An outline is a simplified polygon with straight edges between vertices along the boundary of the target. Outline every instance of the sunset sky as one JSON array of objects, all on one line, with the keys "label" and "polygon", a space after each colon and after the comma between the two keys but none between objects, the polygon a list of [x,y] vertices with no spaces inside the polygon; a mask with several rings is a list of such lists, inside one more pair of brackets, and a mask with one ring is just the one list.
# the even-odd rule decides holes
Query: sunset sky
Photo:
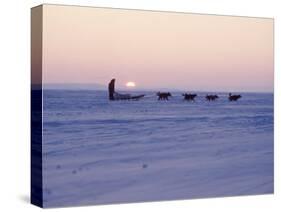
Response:
[{"label": "sunset sky", "polygon": [[136,84],[136,89],[149,89],[166,88],[186,90],[209,91],[253,91],[272,92],[274,70],[273,57],[273,19],[191,14],[185,13],[158,12],[99,8],[44,5],[43,14],[43,84],[58,83],[92,83],[106,85],[112,78],[116,78],[117,88],[123,86],[130,81]]}]

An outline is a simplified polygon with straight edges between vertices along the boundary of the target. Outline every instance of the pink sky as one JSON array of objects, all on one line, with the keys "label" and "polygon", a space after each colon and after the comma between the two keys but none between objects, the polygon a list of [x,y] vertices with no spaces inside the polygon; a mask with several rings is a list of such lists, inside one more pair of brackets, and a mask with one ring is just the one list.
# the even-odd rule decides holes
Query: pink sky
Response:
[{"label": "pink sky", "polygon": [[235,91],[261,91],[272,92],[274,70],[273,57],[273,19],[190,14],[186,13],[157,12],[83,7],[44,5],[43,16],[43,83],[95,83],[107,85],[111,78],[117,78],[117,83],[121,86],[130,81],[134,81],[139,89],[148,88],[154,89],[161,88],[170,88],[186,90]]}]

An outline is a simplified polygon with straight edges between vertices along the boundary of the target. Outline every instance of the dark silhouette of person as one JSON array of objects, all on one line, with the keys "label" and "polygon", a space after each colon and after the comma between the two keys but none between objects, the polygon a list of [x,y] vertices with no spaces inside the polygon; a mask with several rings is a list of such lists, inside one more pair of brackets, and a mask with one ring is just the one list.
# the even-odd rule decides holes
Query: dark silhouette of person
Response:
[{"label": "dark silhouette of person", "polygon": [[115,86],[115,79],[112,79],[109,84],[108,86],[109,96],[109,100],[114,100]]}]

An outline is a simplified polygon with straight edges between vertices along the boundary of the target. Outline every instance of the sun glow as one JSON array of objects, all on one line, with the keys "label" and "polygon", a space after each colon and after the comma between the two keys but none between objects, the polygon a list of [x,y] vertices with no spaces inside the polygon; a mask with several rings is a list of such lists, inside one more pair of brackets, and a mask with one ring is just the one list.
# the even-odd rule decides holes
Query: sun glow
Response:
[{"label": "sun glow", "polygon": [[128,87],[135,87],[136,86],[135,82],[130,82],[132,81],[126,83],[127,88]]}]

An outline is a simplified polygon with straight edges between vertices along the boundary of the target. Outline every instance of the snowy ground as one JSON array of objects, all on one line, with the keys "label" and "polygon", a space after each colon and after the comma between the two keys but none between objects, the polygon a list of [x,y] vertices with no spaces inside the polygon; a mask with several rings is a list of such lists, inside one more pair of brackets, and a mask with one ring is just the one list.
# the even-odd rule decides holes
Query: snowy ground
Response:
[{"label": "snowy ground", "polygon": [[107,100],[107,93],[103,91],[76,91],[48,90],[44,93],[43,181],[44,191],[44,207],[72,206],[77,205],[166,200],[260,194],[273,193],[273,94],[262,94],[244,93],[242,99],[237,102],[227,102],[227,94],[220,94],[220,99],[215,102],[207,102],[200,92],[196,102],[184,102],[179,92],[174,94],[170,101],[158,101],[154,93],[145,92],[149,96],[139,101],[117,101],[111,102]]}]

